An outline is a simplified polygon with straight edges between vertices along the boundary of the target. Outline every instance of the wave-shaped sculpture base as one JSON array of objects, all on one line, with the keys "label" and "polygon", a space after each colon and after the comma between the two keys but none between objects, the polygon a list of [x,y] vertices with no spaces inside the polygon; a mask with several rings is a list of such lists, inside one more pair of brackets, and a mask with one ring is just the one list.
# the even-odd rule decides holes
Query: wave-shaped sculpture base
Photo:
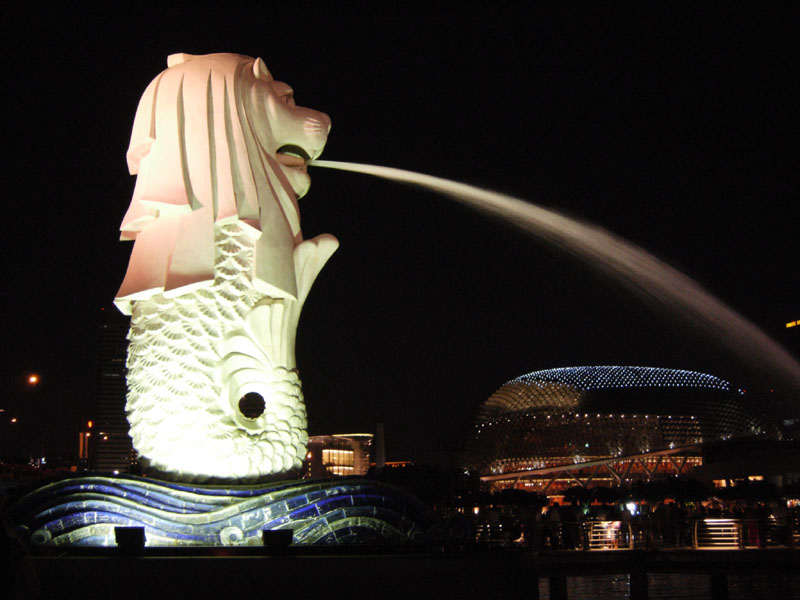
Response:
[{"label": "wave-shaped sculpture base", "polygon": [[29,535],[32,546],[115,546],[115,527],[144,527],[146,546],[261,546],[263,530],[292,530],[294,545],[326,545],[372,543],[406,544],[421,541],[432,522],[430,512],[414,497],[395,487],[364,479],[313,480],[275,482],[263,485],[215,486],[188,485],[133,476],[119,475],[70,478],[44,485],[21,498],[12,509],[12,517],[21,531]]}]

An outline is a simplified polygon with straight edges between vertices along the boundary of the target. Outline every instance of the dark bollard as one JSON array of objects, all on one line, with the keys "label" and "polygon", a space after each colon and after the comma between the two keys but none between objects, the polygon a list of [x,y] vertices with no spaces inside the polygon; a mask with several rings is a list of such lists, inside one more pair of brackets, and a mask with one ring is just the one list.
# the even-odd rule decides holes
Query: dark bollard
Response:
[{"label": "dark bollard", "polygon": [[531,575],[531,580],[535,583],[525,595],[526,598],[530,600],[540,600],[539,579],[538,573],[534,571]]},{"label": "dark bollard", "polygon": [[551,576],[549,579],[550,600],[567,600],[567,582],[565,576]]},{"label": "dark bollard", "polygon": [[648,576],[646,572],[642,570],[635,570],[630,573],[630,600],[648,600],[648,596],[649,592],[648,587]]},{"label": "dark bollard", "polygon": [[292,542],[293,538],[293,532],[290,528],[283,530],[262,530],[262,542],[267,551],[271,553],[276,553],[285,551]]},{"label": "dark bollard", "polygon": [[114,527],[115,539],[117,546],[121,553],[128,555],[138,555],[142,553],[145,545],[145,532],[144,527]]},{"label": "dark bollard", "polygon": [[711,596],[712,600],[727,600],[728,596],[727,575],[724,573],[716,573],[711,575]]}]

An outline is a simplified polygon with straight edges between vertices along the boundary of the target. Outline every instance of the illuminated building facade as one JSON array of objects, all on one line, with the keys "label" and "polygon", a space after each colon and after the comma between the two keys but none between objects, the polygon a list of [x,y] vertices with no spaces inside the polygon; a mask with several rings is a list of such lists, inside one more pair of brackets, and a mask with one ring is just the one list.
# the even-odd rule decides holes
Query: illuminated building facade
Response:
[{"label": "illuminated building facade", "polygon": [[715,376],[691,371],[644,367],[610,366],[591,366],[553,369],[530,373],[506,383],[480,407],[468,438],[463,459],[465,467],[479,473],[483,481],[498,489],[512,486],[555,494],[571,486],[616,485],[625,481],[685,473],[702,464],[701,447],[710,442],[748,437],[778,438],[778,430],[748,402],[748,397],[730,383]]},{"label": "illuminated building facade", "polygon": [[369,454],[373,439],[373,434],[342,434],[313,436],[309,438],[305,464],[303,470],[305,478],[318,478],[334,476],[341,476],[366,475],[370,465]]}]

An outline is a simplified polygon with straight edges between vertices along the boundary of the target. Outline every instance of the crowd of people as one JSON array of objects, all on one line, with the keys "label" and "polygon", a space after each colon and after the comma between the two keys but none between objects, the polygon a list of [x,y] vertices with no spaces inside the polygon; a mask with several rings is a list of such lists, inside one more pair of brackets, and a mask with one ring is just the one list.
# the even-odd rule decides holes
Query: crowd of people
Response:
[{"label": "crowd of people", "polygon": [[603,504],[555,503],[539,508],[498,505],[490,506],[480,511],[476,517],[476,541],[510,546],[515,545],[539,549],[570,550],[588,549],[598,538],[604,548],[687,548],[696,545],[695,527],[711,519],[730,519],[739,533],[740,547],[764,548],[768,546],[794,547],[800,537],[800,506],[789,507],[785,499],[770,502],[748,501],[724,501],[691,502],[663,501],[652,503]]}]

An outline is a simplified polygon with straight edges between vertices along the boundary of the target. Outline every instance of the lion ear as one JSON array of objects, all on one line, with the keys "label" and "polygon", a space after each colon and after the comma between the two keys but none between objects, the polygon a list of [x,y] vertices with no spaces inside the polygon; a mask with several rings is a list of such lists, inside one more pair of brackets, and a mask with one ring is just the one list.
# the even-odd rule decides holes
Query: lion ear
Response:
[{"label": "lion ear", "polygon": [[167,56],[167,63],[168,67],[172,67],[176,65],[182,64],[191,60],[195,56],[190,54],[184,53],[178,53]]},{"label": "lion ear", "polygon": [[256,78],[265,80],[266,81],[273,81],[273,77],[269,72],[265,64],[261,58],[256,58],[256,59],[253,65],[253,72]]}]

